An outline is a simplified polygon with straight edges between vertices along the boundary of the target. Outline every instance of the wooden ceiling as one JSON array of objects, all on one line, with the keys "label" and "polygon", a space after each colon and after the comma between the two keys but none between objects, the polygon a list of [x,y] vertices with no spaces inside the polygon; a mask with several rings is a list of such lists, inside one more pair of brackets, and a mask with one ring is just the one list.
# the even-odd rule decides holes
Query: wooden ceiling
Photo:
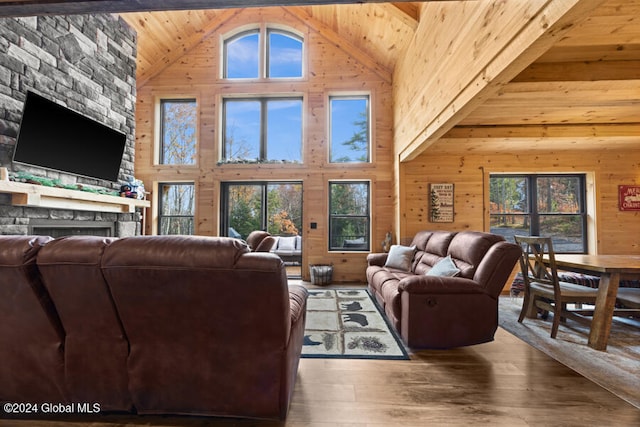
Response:
[{"label": "wooden ceiling", "polygon": [[[411,40],[418,24],[418,6],[412,3],[366,3],[364,4],[294,6],[286,7],[287,13],[291,14],[324,34],[329,34],[337,40],[344,40],[353,47],[353,51],[358,51],[375,62],[390,77],[399,54]],[[237,12],[239,9],[208,9],[200,10],[145,12],[119,14],[123,19],[138,32],[138,84],[142,85],[197,44]]]},{"label": "wooden ceiling", "polygon": [[[600,142],[603,135],[617,135],[637,146],[640,133],[640,0],[608,0],[512,81],[503,86],[499,92],[465,117],[442,139],[457,144],[433,144],[432,149],[448,150],[459,144],[471,144],[475,150],[494,149],[490,142],[525,135],[534,144],[545,145],[545,135],[556,135],[553,148],[575,148],[576,137]],[[138,33],[138,82],[142,85],[197,44],[235,12],[234,6],[260,6],[275,3],[264,0],[241,1],[213,0],[54,1],[0,1],[0,16],[34,13],[52,13],[59,10],[69,13],[111,11],[139,11],[120,14]],[[386,3],[367,1],[357,4],[347,1],[281,0],[277,3],[310,25],[341,40],[375,62],[391,76],[397,60],[413,37],[419,23],[422,2],[402,2]]]},{"label": "wooden ceiling", "polygon": [[[558,123],[566,125],[577,124],[620,124],[638,122],[640,115],[640,0],[609,0],[535,62],[503,88],[498,94],[464,119],[460,125],[542,125]],[[514,106],[527,114],[514,115]]]},{"label": "wooden ceiling", "polygon": [[[216,9],[259,7],[282,5],[292,6],[299,5],[344,4],[361,3],[371,3],[382,2],[383,0],[282,0],[275,1],[268,0],[0,0],[0,17],[53,14],[110,13],[137,12],[144,11]],[[406,0],[398,0],[399,3],[408,1]]]},{"label": "wooden ceiling", "polygon": [[605,150],[624,148],[640,149],[640,0],[608,0],[509,83],[503,86],[497,94],[475,109],[437,143],[429,147],[432,152],[450,152],[470,151],[479,152],[512,151],[526,145],[528,149],[551,150],[556,151],[601,148]]}]

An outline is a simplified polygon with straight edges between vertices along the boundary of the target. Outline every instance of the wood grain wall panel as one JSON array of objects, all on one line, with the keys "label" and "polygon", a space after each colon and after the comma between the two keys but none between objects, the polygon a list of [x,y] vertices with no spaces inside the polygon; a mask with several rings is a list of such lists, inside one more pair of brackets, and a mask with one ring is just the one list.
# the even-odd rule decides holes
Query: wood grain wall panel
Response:
[{"label": "wood grain wall panel", "polygon": [[[280,8],[244,10],[231,18],[141,87],[138,91],[136,173],[149,189],[154,183],[164,181],[192,181],[196,183],[196,234],[218,235],[220,225],[220,183],[226,181],[301,181],[303,185],[303,223],[299,226],[303,237],[303,276],[308,279],[308,263],[334,263],[334,281],[365,281],[366,253],[328,252],[328,181],[333,180],[370,180],[372,184],[372,251],[379,251],[386,232],[393,231],[395,213],[393,204],[394,190],[392,152],[393,134],[392,111],[392,88],[389,80],[382,79],[379,68],[373,69],[357,60],[357,56],[326,37],[326,27],[322,34],[310,26],[303,25],[299,17],[286,13]],[[220,152],[220,105],[223,95],[244,94],[297,94],[303,96],[303,165],[264,164],[244,165],[218,164]],[[292,27],[304,36],[308,62],[307,74],[304,78],[278,81],[231,82],[219,79],[220,37],[237,27],[264,22]],[[371,94],[374,129],[372,147],[375,163],[360,165],[328,164],[328,99],[329,95],[347,91]],[[177,166],[154,165],[153,150],[155,134],[155,104],[161,97],[192,96],[198,99],[199,146],[197,166]],[[311,229],[310,222],[317,222],[317,228]]]},{"label": "wood grain wall panel", "polygon": [[[403,232],[404,236],[410,236],[423,229],[450,229],[457,230],[472,229],[489,231],[488,216],[485,206],[488,200],[488,178],[490,173],[544,173],[577,172],[593,174],[595,184],[588,197],[597,201],[597,208],[590,213],[594,226],[590,232],[597,241],[597,254],[640,254],[640,243],[637,237],[640,233],[640,212],[621,212],[618,208],[618,185],[640,185],[640,137],[637,137],[636,150],[548,151],[528,150],[524,148],[507,152],[494,151],[491,144],[487,143],[482,151],[456,156],[445,154],[424,153],[413,161],[401,164],[401,176],[403,174],[406,223]],[[434,182],[451,182],[455,184],[455,219],[453,223],[432,223],[428,221],[427,199],[428,184]],[[448,140],[442,140],[437,144],[446,144]]]}]

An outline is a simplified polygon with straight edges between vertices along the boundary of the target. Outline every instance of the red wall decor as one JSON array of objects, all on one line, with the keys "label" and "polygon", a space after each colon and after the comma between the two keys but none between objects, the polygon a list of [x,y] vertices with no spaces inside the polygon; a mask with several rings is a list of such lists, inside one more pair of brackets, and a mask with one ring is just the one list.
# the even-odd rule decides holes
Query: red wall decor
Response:
[{"label": "red wall decor", "polygon": [[618,185],[619,201],[619,211],[640,211],[640,186],[630,185]]}]

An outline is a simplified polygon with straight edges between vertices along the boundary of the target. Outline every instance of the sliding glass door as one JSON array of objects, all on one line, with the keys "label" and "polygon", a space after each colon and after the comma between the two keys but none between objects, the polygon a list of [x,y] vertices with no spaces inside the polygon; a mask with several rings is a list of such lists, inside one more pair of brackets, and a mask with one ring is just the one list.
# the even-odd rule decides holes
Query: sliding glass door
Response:
[{"label": "sliding glass door", "polygon": [[281,244],[286,246],[286,250],[277,251],[277,245],[275,252],[281,256],[287,265],[289,276],[300,276],[301,255],[302,205],[302,183],[298,182],[230,182],[222,183],[221,194],[221,235],[245,239],[253,230],[267,230],[270,234],[283,238]]}]

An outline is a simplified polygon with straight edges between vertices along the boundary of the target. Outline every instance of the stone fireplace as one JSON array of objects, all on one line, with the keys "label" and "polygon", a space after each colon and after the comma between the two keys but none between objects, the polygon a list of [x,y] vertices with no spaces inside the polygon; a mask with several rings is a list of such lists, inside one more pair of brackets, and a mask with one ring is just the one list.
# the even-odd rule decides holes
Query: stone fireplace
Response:
[{"label": "stone fireplace", "polygon": [[[35,176],[58,180],[62,183],[117,191],[121,183],[134,176],[135,141],[136,69],[136,33],[121,19],[111,14],[65,15],[0,18],[0,167],[5,168],[11,173],[24,172]],[[21,119],[24,100],[28,89],[127,135],[127,140],[118,182],[103,181],[14,163],[12,159]],[[69,194],[64,197],[50,197],[45,189],[27,189],[21,195],[3,181],[0,186],[0,234],[40,234],[53,236],[85,234],[125,237],[140,234],[143,209],[119,204],[117,196],[114,201],[94,200],[84,195]],[[75,203],[79,199],[85,199],[86,203]]]},{"label": "stone fireplace", "polygon": [[78,210],[73,210],[11,205],[11,195],[0,194],[0,234],[11,235],[45,235],[53,237],[59,237],[69,235],[96,235],[108,237],[127,237],[141,234],[142,211],[121,213]]},{"label": "stone fireplace", "polygon": [[28,235],[44,235],[56,238],[71,235],[90,235],[108,237],[115,237],[116,222],[108,221],[69,221],[47,220],[31,219],[29,225]]}]

